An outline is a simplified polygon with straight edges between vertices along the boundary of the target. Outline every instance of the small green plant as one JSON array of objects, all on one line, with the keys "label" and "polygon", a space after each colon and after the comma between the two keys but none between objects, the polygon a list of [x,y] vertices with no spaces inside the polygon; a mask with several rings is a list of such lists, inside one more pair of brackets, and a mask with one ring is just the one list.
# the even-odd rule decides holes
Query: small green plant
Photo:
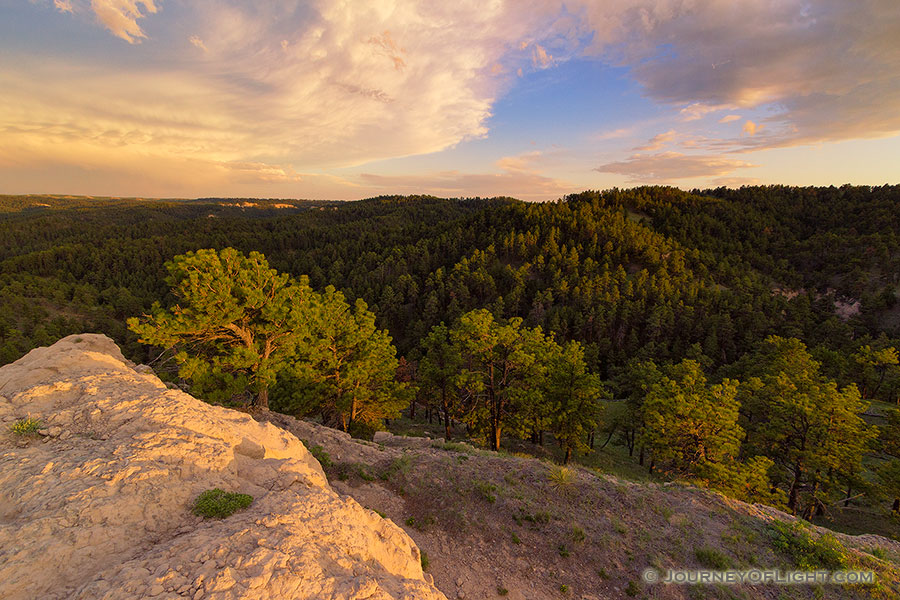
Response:
[{"label": "small green plant", "polygon": [[568,488],[574,484],[576,479],[574,471],[568,467],[556,465],[551,468],[547,475],[549,485],[556,490],[563,490]]},{"label": "small green plant", "polygon": [[560,588],[560,592],[564,594],[567,594],[569,590],[569,586],[565,584],[561,584],[559,590]]},{"label": "small green plant", "polygon": [[586,535],[584,531],[581,527],[576,524],[572,526],[571,535],[572,541],[577,544],[582,543],[586,539]]},{"label": "small green plant", "polygon": [[331,467],[333,463],[329,454],[321,445],[311,444],[308,441],[300,439],[316,460],[320,463],[324,470]]},{"label": "small green plant", "polygon": [[871,548],[870,553],[875,557],[882,560],[887,560],[887,555],[886,551],[882,548]]},{"label": "small green plant", "polygon": [[497,486],[491,483],[478,480],[474,481],[474,489],[480,497],[492,504],[496,502],[496,497],[495,493],[498,489]]},{"label": "small green plant", "polygon": [[194,514],[206,518],[225,518],[237,511],[246,508],[251,504],[253,500],[252,496],[246,494],[227,492],[217,488],[204,491],[199,495],[195,502],[192,510]]},{"label": "small green plant", "polygon": [[565,544],[561,544],[558,548],[558,552],[561,557],[565,558],[569,557],[571,553],[570,551]]},{"label": "small green plant", "polygon": [[515,532],[513,532],[512,535],[512,542],[517,545],[521,544],[521,540]]},{"label": "small green plant", "polygon": [[16,435],[27,436],[36,435],[38,431],[42,428],[41,422],[37,419],[29,417],[28,418],[17,420],[9,427],[10,432]]},{"label": "small green plant", "polygon": [[721,552],[711,547],[701,547],[695,549],[695,557],[702,566],[712,569],[722,570],[730,567],[731,563],[729,559]]},{"label": "small green plant", "polygon": [[601,580],[606,580],[610,577],[608,573],[604,568],[600,568],[598,571],[598,575]]},{"label": "small green plant", "polygon": [[625,594],[631,597],[636,597],[640,592],[640,587],[637,583],[633,581],[629,581],[629,582],[625,589]]},{"label": "small green plant", "polygon": [[505,587],[499,586],[497,588],[497,594],[500,596],[507,596],[509,592]]},{"label": "small green plant", "polygon": [[621,535],[625,535],[627,533],[627,529],[626,525],[622,521],[615,517],[611,517],[611,521],[616,532]]},{"label": "small green plant", "polygon": [[814,538],[809,528],[800,523],[789,523],[776,521],[769,525],[770,533],[773,547],[791,558],[799,568],[807,570],[815,570],[820,568],[834,570],[845,568],[848,562],[848,555],[846,549],[833,535],[827,534]]},{"label": "small green plant", "polygon": [[423,571],[427,571],[429,567],[430,563],[427,553],[423,549],[420,553],[420,558],[421,566]]}]

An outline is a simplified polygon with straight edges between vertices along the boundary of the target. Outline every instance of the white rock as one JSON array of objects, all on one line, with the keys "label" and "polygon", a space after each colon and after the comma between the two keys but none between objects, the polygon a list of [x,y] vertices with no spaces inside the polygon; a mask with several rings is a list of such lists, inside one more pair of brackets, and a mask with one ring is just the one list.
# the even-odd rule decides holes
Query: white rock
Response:
[{"label": "white rock", "polygon": [[[269,423],[258,423],[245,414],[207,404],[131,369],[111,340],[99,334],[72,335],[48,348],[35,349],[20,360],[0,368],[0,384],[12,412],[52,422],[50,436],[88,430],[81,419],[90,414],[93,439],[71,444],[32,444],[19,449],[9,435],[0,437],[0,496],[5,506],[15,506],[0,522],[0,548],[16,550],[0,553],[0,598],[7,600],[64,597],[74,600],[122,600],[157,594],[167,598],[166,588],[176,586],[179,594],[214,599],[413,598],[424,600],[447,600],[423,575],[417,547],[401,529],[331,490],[319,465],[297,438]],[[203,520],[191,513],[192,502],[202,491],[213,488],[250,494],[255,499],[250,507],[222,520]]]}]

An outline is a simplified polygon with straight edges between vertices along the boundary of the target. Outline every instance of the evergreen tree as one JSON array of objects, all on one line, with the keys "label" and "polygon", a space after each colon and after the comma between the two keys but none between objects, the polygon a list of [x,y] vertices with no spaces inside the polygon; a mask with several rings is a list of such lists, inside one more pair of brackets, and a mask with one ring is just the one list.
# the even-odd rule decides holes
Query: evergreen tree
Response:
[{"label": "evergreen tree", "polygon": [[304,279],[296,281],[270,267],[262,254],[252,251],[248,257],[231,247],[218,252],[209,248],[177,256],[165,265],[169,273],[167,279],[177,303],[167,310],[155,302],[150,315],[128,320],[129,328],[139,335],[142,343],[176,350],[175,358],[180,365],[180,376],[192,380],[194,393],[211,399],[226,400],[249,389],[255,393],[254,405],[262,409],[268,409],[268,391],[278,371],[293,354],[298,343],[308,335],[313,293]]}]

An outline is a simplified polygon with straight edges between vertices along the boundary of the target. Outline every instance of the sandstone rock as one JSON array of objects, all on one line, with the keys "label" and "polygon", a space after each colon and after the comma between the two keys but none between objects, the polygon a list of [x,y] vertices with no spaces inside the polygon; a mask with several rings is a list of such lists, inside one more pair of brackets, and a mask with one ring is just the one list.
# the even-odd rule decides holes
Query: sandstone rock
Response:
[{"label": "sandstone rock", "polygon": [[[76,600],[189,597],[198,600],[305,598],[446,600],[422,574],[419,550],[400,528],[331,490],[317,461],[294,436],[268,423],[259,423],[242,413],[209,405],[130,367],[115,344],[103,335],[70,336],[48,348],[40,348],[0,370],[0,414],[27,414],[53,424],[47,432],[79,436],[66,443],[55,437],[19,448],[11,433],[0,431],[0,599],[65,598]],[[197,494],[214,487],[253,495],[253,505],[223,520],[203,520],[190,512]]]}]

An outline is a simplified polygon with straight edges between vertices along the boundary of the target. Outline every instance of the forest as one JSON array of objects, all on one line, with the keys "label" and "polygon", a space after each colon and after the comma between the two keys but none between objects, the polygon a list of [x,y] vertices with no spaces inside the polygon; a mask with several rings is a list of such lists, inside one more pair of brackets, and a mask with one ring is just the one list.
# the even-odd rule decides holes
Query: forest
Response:
[{"label": "forest", "polygon": [[38,196],[0,196],[0,365],[73,332],[97,331],[111,335],[130,357],[213,402],[255,404],[322,421],[364,437],[394,418],[440,418],[447,439],[464,435],[496,450],[513,443],[556,444],[564,462],[614,450],[654,478],[689,480],[738,498],[778,506],[809,519],[824,518],[847,506],[900,532],[900,302],[900,186],[807,188],[769,186],[685,191],[664,187],[582,192],[551,203],[531,204],[508,198],[382,197],[348,203],[210,198],[186,201]]}]

